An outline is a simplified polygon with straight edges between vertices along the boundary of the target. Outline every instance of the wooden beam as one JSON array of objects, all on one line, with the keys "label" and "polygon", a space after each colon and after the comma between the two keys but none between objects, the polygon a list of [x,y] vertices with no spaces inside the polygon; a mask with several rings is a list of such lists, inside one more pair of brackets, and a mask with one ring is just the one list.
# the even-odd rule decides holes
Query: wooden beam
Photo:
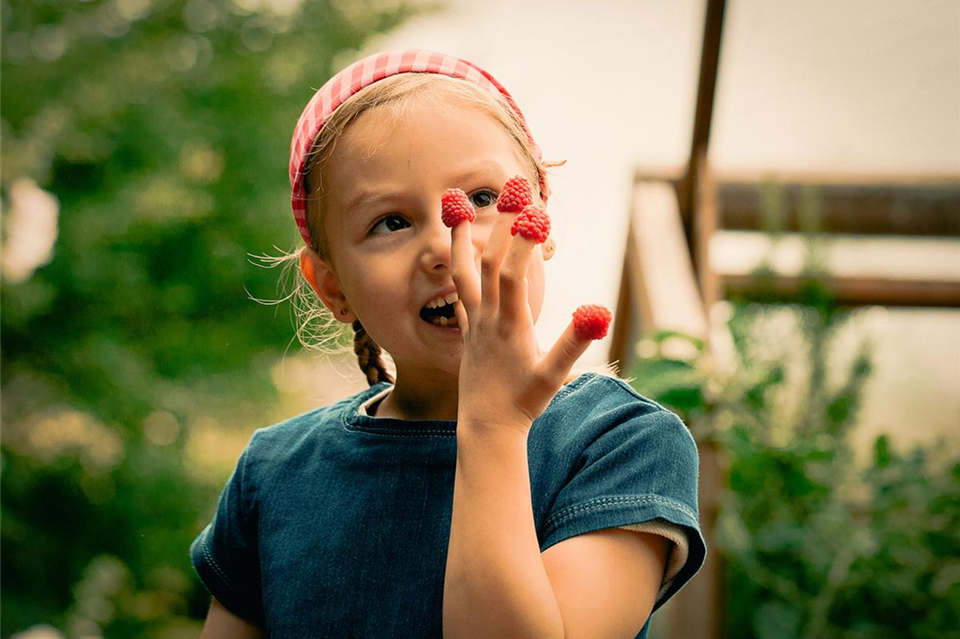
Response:
[{"label": "wooden beam", "polygon": [[[615,364],[618,374],[622,377],[627,376],[634,359],[634,351],[639,335],[639,330],[636,306],[633,299],[632,291],[633,285],[631,273],[625,258],[622,273],[611,339],[609,362]],[[632,240],[628,234],[628,245]]]},{"label": "wooden beam", "polygon": [[[714,180],[718,189],[717,207],[719,215],[718,228],[733,230],[761,230],[761,188],[766,183],[774,182],[780,187],[785,213],[783,231],[799,231],[799,206],[804,188],[817,188],[824,232],[870,235],[894,235],[960,237],[960,176],[949,174],[847,174],[734,172],[714,170]],[[636,169],[635,181],[643,180],[672,182],[682,189],[683,170],[675,167],[645,166]]]},{"label": "wooden beam", "polygon": [[696,168],[691,159],[706,152],[710,135],[721,47],[722,33],[725,11],[725,0],[707,0],[702,44],[695,116],[690,156],[691,162],[689,168],[692,172]]},{"label": "wooden beam", "polygon": [[710,260],[710,246],[719,223],[717,186],[705,153],[698,158],[697,167],[698,177],[696,181],[697,189],[694,205],[695,215],[693,222],[693,263],[696,269],[697,280],[701,293],[703,310],[707,313],[720,298],[720,284]]},{"label": "wooden beam", "polygon": [[[855,233],[861,235],[891,235],[960,237],[960,178],[894,179],[884,183],[825,177],[817,182],[812,176],[801,181],[787,177],[777,178],[776,187],[782,207],[782,231],[801,231],[800,211],[805,189],[815,189],[815,197],[820,213],[820,229],[829,233]],[[718,177],[720,228],[735,230],[762,230],[762,182],[741,180],[735,181]]]},{"label": "wooden beam", "polygon": [[[619,361],[621,374],[628,374],[635,357],[634,348],[643,330],[674,330],[707,339],[708,328],[702,300],[684,236],[675,189],[673,183],[658,181],[638,181],[634,188],[616,319],[611,347],[611,359]],[[679,341],[672,345],[665,345],[665,351],[676,356],[690,355],[682,350],[690,345]]]},{"label": "wooden beam", "polygon": [[[713,108],[717,81],[725,8],[725,0],[707,0],[706,5],[696,103],[689,158],[685,174],[677,185],[680,199],[680,209],[689,247],[693,247],[693,219],[696,214],[694,206],[697,195],[697,173],[701,159],[707,157],[707,153],[712,123]],[[698,267],[695,260],[694,269]]]},{"label": "wooden beam", "polygon": [[689,257],[690,251],[685,243],[676,195],[672,185],[660,182],[641,182],[635,187],[633,216],[631,221],[633,242],[628,248],[627,261],[632,273],[640,275],[634,290],[641,310],[641,318],[648,328],[674,330],[706,339],[708,330],[702,298],[696,283],[695,272]]},{"label": "wooden beam", "polygon": [[[684,281],[691,282],[699,295],[686,311],[691,318],[695,315],[704,341],[710,336],[707,315],[712,304],[720,295],[718,282],[713,272],[709,253],[711,238],[718,225],[716,186],[709,171],[708,150],[725,12],[725,0],[707,0],[694,124],[686,176],[675,186],[679,202],[679,221],[686,241],[679,247],[670,247],[674,251],[686,248],[690,257],[689,267],[696,275],[695,279],[687,277]],[[719,553],[709,553],[700,574],[674,599],[669,613],[671,638],[719,639],[723,634],[723,563]],[[701,463],[700,490],[701,527],[708,546],[715,548],[715,511],[714,497],[720,494],[724,474],[719,463],[719,450],[715,447],[704,448],[704,442],[699,442]]]},{"label": "wooden beam", "polygon": [[[874,278],[831,278],[825,282],[825,287],[832,299],[840,306],[860,306],[873,305],[888,306],[960,308],[960,283],[947,281],[911,280]],[[751,275],[721,275],[721,283],[727,299],[739,299],[776,303],[799,302],[802,279],[795,276],[776,276],[771,280],[759,284]]]},{"label": "wooden beam", "polygon": [[[642,330],[676,330],[708,341],[709,325],[682,224],[674,182],[641,180],[635,183],[618,307],[612,355],[623,363],[620,370],[628,374],[635,358],[634,345]],[[662,617],[668,625],[667,634],[671,639],[687,638],[718,639],[722,636],[723,610],[723,562],[716,549],[715,524],[723,482],[722,462],[719,448],[711,442],[698,442],[701,463],[700,484],[701,527],[711,549],[701,573],[664,607]],[[697,355],[689,342],[678,340],[663,344],[662,351],[668,357],[690,358]],[[710,200],[714,192],[708,178],[699,182],[702,190],[698,195],[698,208],[710,210],[714,205]],[[710,228],[701,228],[697,235],[706,240],[701,248],[703,264],[710,268],[705,256],[710,235]]]},{"label": "wooden beam", "polygon": [[[815,264],[808,266],[824,273],[826,290],[841,304],[846,306],[875,305],[960,308],[960,241],[950,238],[882,237],[847,234],[829,234],[807,235],[789,232],[772,235],[764,232],[722,230],[714,234],[711,245],[711,262],[727,298],[738,297],[745,299],[793,302],[798,300],[806,262],[815,257]],[[767,274],[760,282],[754,275],[761,266]]]},{"label": "wooden beam", "polygon": [[[945,172],[933,173],[851,172],[791,171],[766,171],[716,170],[716,178],[719,183],[758,184],[773,181],[783,184],[806,184],[821,185],[825,184],[844,185],[859,185],[867,187],[880,187],[893,186],[898,187],[952,185],[960,184],[960,174]],[[662,167],[661,170],[668,171],[670,167]]]},{"label": "wooden beam", "polygon": [[698,505],[701,526],[708,548],[706,560],[700,571],[663,609],[669,616],[669,639],[720,639],[726,635],[723,628],[725,607],[724,568],[722,556],[716,540],[715,531],[723,493],[724,461],[721,446],[714,442],[698,442],[700,465]]}]

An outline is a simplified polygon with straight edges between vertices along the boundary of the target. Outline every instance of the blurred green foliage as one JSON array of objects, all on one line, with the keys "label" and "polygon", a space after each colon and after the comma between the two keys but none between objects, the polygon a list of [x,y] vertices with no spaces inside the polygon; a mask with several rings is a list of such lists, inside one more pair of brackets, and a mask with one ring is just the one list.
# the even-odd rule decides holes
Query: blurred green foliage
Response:
[{"label": "blurred green foliage", "polygon": [[[805,203],[807,255],[800,303],[794,304],[759,303],[733,302],[726,325],[731,339],[727,362],[695,337],[665,331],[648,336],[642,343],[631,383],[640,391],[680,413],[701,445],[719,446],[726,483],[717,524],[718,545],[725,562],[726,636],[747,639],[884,639],[892,636],[922,639],[960,637],[960,459],[949,459],[946,446],[899,453],[886,435],[875,440],[869,461],[858,460],[850,441],[863,391],[872,369],[869,347],[864,342],[846,365],[830,361],[839,331],[857,312],[838,308],[826,291],[821,245],[816,226],[816,193],[810,192]],[[778,217],[776,186],[765,186],[767,216]],[[770,282],[772,270],[767,262],[756,275],[760,287]],[[775,220],[770,231],[775,241],[779,235]]]},{"label": "blurred green foliage", "polygon": [[[0,2],[2,61],[0,191],[3,197],[2,379],[2,637],[47,622],[71,636],[170,638],[195,635],[208,601],[189,564],[186,547],[209,517],[227,469],[207,472],[191,441],[202,424],[219,423],[221,430],[207,428],[206,450],[218,448],[217,432],[237,431],[241,441],[276,408],[270,368],[291,340],[291,322],[247,296],[274,297],[277,273],[252,267],[247,256],[296,246],[297,235],[289,213],[287,165],[290,132],[312,91],[373,35],[389,30],[427,5],[381,0],[6,0]],[[43,233],[52,198],[60,207],[57,225]]]}]

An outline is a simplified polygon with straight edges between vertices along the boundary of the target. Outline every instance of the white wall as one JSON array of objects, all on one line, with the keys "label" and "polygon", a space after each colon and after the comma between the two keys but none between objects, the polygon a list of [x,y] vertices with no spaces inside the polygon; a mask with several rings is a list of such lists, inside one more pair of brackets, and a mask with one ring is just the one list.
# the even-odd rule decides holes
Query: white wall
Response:
[{"label": "white wall", "polygon": [[[436,50],[468,58],[494,74],[516,97],[548,159],[567,159],[567,165],[555,170],[551,206],[559,252],[548,266],[547,300],[537,331],[545,347],[561,333],[574,307],[586,302],[615,307],[632,177],[637,166],[678,167],[685,163],[690,143],[704,8],[704,0],[488,0],[452,0],[439,13],[416,19],[343,62],[375,50],[410,47]],[[775,170],[860,173],[960,173],[960,3],[955,0],[732,0],[728,2],[710,158],[718,170]],[[866,413],[874,430],[902,425],[916,406],[937,406],[916,430],[954,435],[960,428],[960,312],[873,313],[868,328],[882,347]],[[592,346],[586,363],[604,361],[610,340]],[[925,378],[903,368],[924,370]]]}]

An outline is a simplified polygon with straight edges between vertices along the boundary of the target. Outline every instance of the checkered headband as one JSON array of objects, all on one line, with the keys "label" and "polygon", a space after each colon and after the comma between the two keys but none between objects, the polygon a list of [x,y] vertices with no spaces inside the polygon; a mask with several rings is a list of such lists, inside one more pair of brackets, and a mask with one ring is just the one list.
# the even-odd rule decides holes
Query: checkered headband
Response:
[{"label": "checkered headband", "polygon": [[[371,84],[387,77],[403,73],[433,73],[461,79],[502,97],[514,112],[527,135],[537,160],[541,160],[541,151],[530,133],[526,120],[510,94],[492,75],[468,61],[443,54],[417,50],[406,50],[375,54],[355,62],[332,77],[314,95],[301,114],[292,138],[289,170],[292,193],[291,199],[293,214],[300,233],[309,246],[310,240],[306,217],[306,165],[313,145],[324,123],[333,112],[350,97]],[[549,193],[545,176],[540,177],[541,198],[547,200]]]}]

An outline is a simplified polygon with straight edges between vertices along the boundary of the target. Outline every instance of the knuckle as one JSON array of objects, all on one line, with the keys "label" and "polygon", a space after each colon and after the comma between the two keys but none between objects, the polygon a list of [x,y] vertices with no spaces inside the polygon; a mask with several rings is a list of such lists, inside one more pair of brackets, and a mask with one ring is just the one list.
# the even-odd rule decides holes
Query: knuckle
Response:
[{"label": "knuckle", "polygon": [[499,268],[499,264],[495,257],[491,255],[484,255],[481,259],[481,274],[485,277],[489,278],[495,276]]},{"label": "knuckle", "polygon": [[523,278],[518,276],[516,272],[511,269],[504,269],[500,271],[499,277],[501,289],[506,290],[514,290],[518,288]]},{"label": "knuckle", "polygon": [[570,360],[575,360],[580,357],[582,350],[579,345],[572,341],[566,339],[562,342],[561,347],[564,357]]},{"label": "knuckle", "polygon": [[538,389],[549,387],[552,381],[552,377],[547,371],[540,369],[534,370],[531,375],[530,382],[533,388]]}]

